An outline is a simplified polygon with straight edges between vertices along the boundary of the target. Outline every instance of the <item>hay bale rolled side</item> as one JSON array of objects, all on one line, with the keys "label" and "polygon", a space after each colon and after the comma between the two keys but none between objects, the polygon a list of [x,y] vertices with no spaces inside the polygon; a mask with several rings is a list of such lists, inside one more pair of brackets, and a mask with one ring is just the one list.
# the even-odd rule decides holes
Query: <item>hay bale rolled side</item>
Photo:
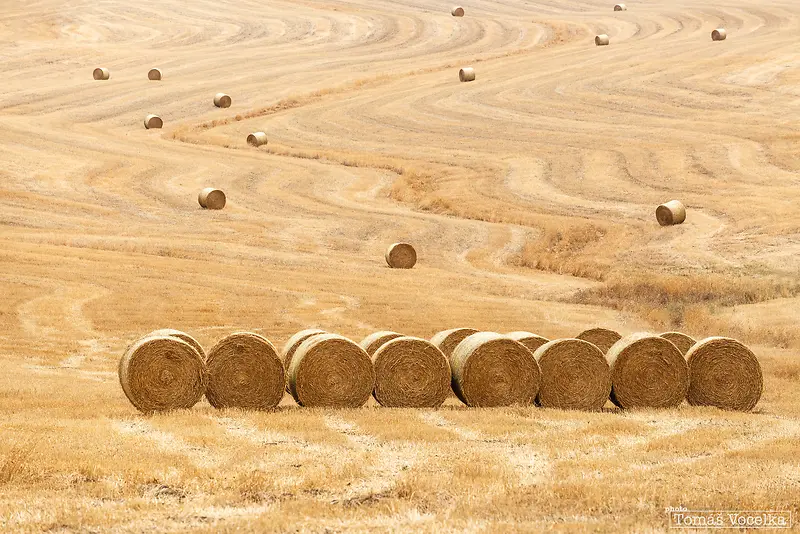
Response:
[{"label": "hay bale rolled side", "polygon": [[272,409],[280,402],[285,390],[285,370],[276,350],[269,340],[258,334],[247,332],[238,332],[225,337],[212,347],[208,354],[207,363],[208,374],[206,396],[210,404],[216,408]]},{"label": "hay bale rolled side", "polygon": [[430,408],[439,407],[450,393],[451,371],[448,360],[438,348],[427,340],[405,336],[400,336],[389,340],[378,348],[371,356],[375,371],[375,385],[373,396],[379,404],[385,407]]},{"label": "hay bale rolled side", "polygon": [[150,114],[145,117],[144,121],[144,125],[146,129],[159,129],[163,127],[163,121],[158,115]]},{"label": "hay bale rolled side", "polygon": [[656,216],[658,223],[662,226],[668,226],[682,224],[686,218],[686,210],[684,204],[677,200],[673,200],[666,203],[659,205],[656,210]]},{"label": "hay bale rolled side", "polygon": [[198,194],[198,201],[201,207],[208,209],[219,210],[224,208],[226,204],[226,198],[225,193],[221,190],[213,188],[205,188]]},{"label": "hay bale rolled side", "polygon": [[167,328],[165,329],[159,329],[151,332],[142,337],[150,337],[171,336],[182,340],[190,344],[203,358],[205,361],[206,354],[200,343],[192,336],[180,330]]},{"label": "hay bale rolled side", "polygon": [[455,17],[463,17],[465,13],[463,7],[459,6],[454,6],[451,10],[451,15]]},{"label": "hay bale rolled side", "polygon": [[727,32],[726,29],[722,28],[718,28],[714,30],[713,30],[711,35],[712,39],[712,41],[721,41],[726,40],[727,36]]},{"label": "hay bale rolled side", "polygon": [[417,258],[416,252],[413,246],[408,243],[395,243],[390,245],[385,253],[385,259],[390,268],[411,269],[416,264]]},{"label": "hay bale rolled side", "polygon": [[221,108],[228,108],[232,105],[232,100],[230,96],[224,93],[217,93],[214,97],[213,101],[215,106]]},{"label": "hay bale rolled side", "polygon": [[490,332],[479,332],[464,339],[455,349],[450,359],[451,363],[453,389],[460,400],[470,407],[495,407],[533,404],[539,389],[541,376],[540,370],[532,353],[522,344],[498,333]]},{"label": "hay bale rolled side", "polygon": [[302,342],[295,352],[288,372],[290,392],[299,405],[307,407],[323,407],[354,408],[362,406],[369,398],[374,388],[375,378],[372,362],[368,354],[356,343],[342,336],[334,334],[320,334],[308,338]]},{"label": "hay bale rolled side", "polygon": [[614,7],[614,11],[625,11],[627,10],[627,6],[624,4],[616,4]]},{"label": "hay bale rolled side", "polygon": [[524,331],[516,331],[505,334],[510,338],[523,344],[533,353],[540,347],[550,341],[550,340],[532,333]]},{"label": "hay bale rolled side", "polygon": [[288,379],[288,372],[294,355],[298,347],[307,339],[316,335],[329,333],[320,329],[305,329],[294,334],[285,344],[281,352],[281,358],[287,373],[287,381],[285,387],[286,392],[291,393],[289,388]]},{"label": "hay bale rolled side", "polygon": [[534,353],[534,357],[539,365],[541,372],[541,381],[536,400],[537,405],[548,408],[575,410],[597,411],[601,410],[609,398],[612,388],[610,367],[600,349],[592,343],[577,339],[562,339],[548,342],[539,347]]},{"label": "hay bale rolled side", "polygon": [[610,44],[610,39],[608,35],[606,34],[600,34],[595,37],[595,42],[596,46],[606,46]]},{"label": "hay bale rolled side", "polygon": [[696,406],[714,406],[725,410],[750,411],[756,406],[763,392],[763,374],[757,358],[753,352],[737,340],[721,337],[709,337],[698,342],[687,352],[687,358],[690,380],[689,392],[687,397],[690,404]]},{"label": "hay bale rolled side", "polygon": [[268,144],[268,138],[264,132],[253,132],[248,135],[246,139],[247,144],[251,146],[258,147]]},{"label": "hay bale rolled side", "polygon": [[666,408],[678,406],[686,397],[689,386],[688,365],[680,351],[674,344],[664,338],[647,333],[637,333],[626,337],[615,343],[605,355],[611,369],[612,387],[610,398],[615,405],[624,409],[647,408]]},{"label": "hay bale rolled side", "polygon": [[464,67],[459,70],[459,78],[460,82],[470,82],[475,80],[476,76],[474,68],[470,67]]},{"label": "hay bale rolled side", "polygon": [[364,338],[359,344],[370,356],[373,356],[376,351],[383,345],[389,341],[396,338],[403,337],[403,334],[390,331],[379,331],[371,334]]},{"label": "hay bale rolled side", "polygon": [[198,351],[187,342],[172,336],[156,336],[142,338],[133,343],[124,353],[119,363],[118,372],[120,383],[127,398],[139,410],[144,413],[149,413],[191,408],[200,400],[206,388],[206,366],[203,358]]},{"label": "hay bale rolled side", "polygon": [[618,341],[623,337],[618,332],[604,328],[592,328],[581,333],[575,338],[590,342],[597,346],[604,354]]},{"label": "hay bale rolled side", "polygon": [[692,337],[680,332],[667,332],[659,335],[671,342],[681,351],[681,353],[685,356],[691,348],[697,341]]},{"label": "hay bale rolled side", "polygon": [[157,68],[154,68],[149,70],[148,75],[148,79],[152,81],[158,81],[162,79],[162,74],[161,70]]},{"label": "hay bale rolled side", "polygon": [[109,80],[110,76],[110,71],[106,68],[95,68],[93,71],[93,80]]}]

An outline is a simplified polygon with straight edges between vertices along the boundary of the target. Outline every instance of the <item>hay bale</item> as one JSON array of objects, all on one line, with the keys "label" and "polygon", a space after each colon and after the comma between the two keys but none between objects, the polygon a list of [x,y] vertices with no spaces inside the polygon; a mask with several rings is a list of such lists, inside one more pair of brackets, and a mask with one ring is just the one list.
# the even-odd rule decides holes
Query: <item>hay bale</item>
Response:
[{"label": "hay bale", "polygon": [[416,264],[417,258],[416,252],[413,246],[407,243],[395,243],[390,245],[385,253],[385,259],[387,263],[391,268],[410,269]]},{"label": "hay bale", "polygon": [[455,349],[450,359],[453,389],[460,400],[470,407],[495,407],[515,405],[532,405],[539,390],[541,375],[539,367],[532,353],[523,344],[508,337],[494,332],[479,332],[464,339]]},{"label": "hay bale", "polygon": [[614,11],[626,11],[627,9],[626,5],[624,4],[616,4],[614,7]]},{"label": "hay bale", "polygon": [[550,340],[532,333],[524,331],[517,331],[506,334],[509,337],[523,344],[533,353],[540,347],[550,341]]},{"label": "hay bale", "polygon": [[678,200],[673,200],[658,206],[656,212],[656,216],[658,223],[662,226],[669,226],[683,223],[686,218],[686,210],[684,205]]},{"label": "hay bale", "polygon": [[249,134],[246,139],[248,144],[255,147],[259,147],[268,143],[267,135],[263,132],[254,132]]},{"label": "hay bale", "polygon": [[161,128],[163,127],[163,120],[159,116],[152,114],[148,114],[144,120],[144,125],[146,129]]},{"label": "hay bale", "polygon": [[610,44],[610,40],[608,35],[606,34],[600,34],[595,37],[595,42],[596,46],[606,46]]},{"label": "hay bale", "polygon": [[403,334],[390,331],[380,331],[371,334],[364,338],[359,344],[370,356],[373,356],[376,351],[383,345],[389,341],[396,338],[403,337]]},{"label": "hay bale", "polygon": [[726,410],[749,411],[755,407],[763,392],[763,377],[761,368],[757,358],[753,352],[741,343],[733,339],[721,337],[710,337],[696,343],[687,353],[687,357],[690,379],[688,398],[689,404],[697,406],[714,406]]},{"label": "hay bale", "polygon": [[626,337],[616,342],[606,354],[606,358],[611,368],[612,390],[610,398],[615,405],[624,409],[639,408],[664,408],[678,406],[686,397],[689,386],[688,366],[683,356],[674,344],[664,338],[646,333],[638,333]]},{"label": "hay bale", "polygon": [[603,328],[592,328],[585,331],[575,337],[582,340],[595,344],[605,355],[611,347],[613,345],[623,337],[618,332]]},{"label": "hay bale", "polygon": [[203,358],[199,352],[187,342],[172,336],[156,336],[141,338],[132,344],[123,355],[118,366],[119,381],[126,396],[139,411],[148,413],[191,408],[200,400],[205,390],[206,366]]},{"label": "hay bale", "polygon": [[455,17],[463,17],[465,13],[463,7],[459,6],[454,6],[451,10],[451,15]]},{"label": "hay bale", "polygon": [[459,80],[462,82],[467,82],[474,81],[476,78],[474,68],[470,67],[466,67],[459,70]]},{"label": "hay bale", "polygon": [[439,407],[450,393],[451,372],[448,360],[438,348],[428,341],[414,337],[400,336],[389,340],[376,349],[372,357],[375,373],[374,397],[379,404],[385,407],[433,408]]},{"label": "hay bale", "polygon": [[239,332],[230,335],[217,342],[207,355],[207,383],[206,396],[210,404],[216,408],[270,409],[277,406],[283,396],[285,388],[285,373],[283,365],[273,345],[263,336],[248,332]]},{"label": "hay bale", "polygon": [[290,393],[288,382],[288,372],[294,355],[298,347],[308,338],[316,335],[328,333],[326,331],[318,329],[305,329],[293,335],[286,343],[281,352],[281,359],[287,372],[287,381],[285,386],[286,392]]},{"label": "hay bale", "polygon": [[714,30],[713,30],[711,35],[712,39],[712,41],[722,41],[726,39],[727,38],[727,34],[726,29],[722,28],[718,28]]},{"label": "hay bale", "polygon": [[149,70],[148,75],[148,79],[152,81],[157,81],[162,79],[162,73],[159,68],[154,68]]},{"label": "hay bale", "polygon": [[467,328],[457,328],[439,332],[432,337],[430,341],[434,345],[450,360],[453,352],[457,345],[467,337],[476,333],[478,333],[478,330]]},{"label": "hay bale", "polygon": [[110,71],[105,68],[95,68],[93,71],[93,80],[108,80],[110,77]]},{"label": "hay bale", "polygon": [[223,191],[213,188],[205,188],[198,194],[198,202],[202,208],[218,210],[224,208],[226,204],[226,197]]},{"label": "hay bale", "polygon": [[231,97],[224,93],[217,93],[214,97],[214,106],[222,108],[229,108],[232,103]]},{"label": "hay bale", "polygon": [[660,336],[672,342],[681,352],[685,356],[689,350],[697,341],[693,338],[680,332],[667,332],[660,334]]},{"label": "hay bale", "polygon": [[203,358],[205,360],[206,355],[204,350],[198,341],[190,335],[180,330],[172,329],[166,328],[168,329],[161,329],[153,331],[142,337],[150,337],[171,336],[182,340],[190,344]]},{"label": "hay bale", "polygon": [[290,393],[299,405],[309,407],[329,407],[352,408],[360,407],[368,400],[374,388],[375,378],[372,362],[368,354],[356,343],[344,337],[334,334],[320,334],[309,337],[301,343],[295,352],[288,371]]},{"label": "hay bale", "polygon": [[579,339],[562,339],[548,342],[541,346],[533,353],[541,371],[541,382],[535,403],[543,407],[562,409],[598,411],[602,409],[611,394],[611,377],[610,368],[603,353],[593,344]]}]

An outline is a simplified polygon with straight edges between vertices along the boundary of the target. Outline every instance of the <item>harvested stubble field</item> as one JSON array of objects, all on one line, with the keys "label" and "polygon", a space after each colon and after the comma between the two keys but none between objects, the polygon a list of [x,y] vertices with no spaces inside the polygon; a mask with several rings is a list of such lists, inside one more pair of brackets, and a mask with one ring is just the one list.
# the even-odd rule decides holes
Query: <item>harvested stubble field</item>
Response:
[{"label": "harvested stubble field", "polygon": [[[624,13],[602,0],[504,0],[464,3],[465,17],[451,17],[450,6],[419,0],[103,1],[26,0],[4,3],[0,16],[0,273],[3,295],[0,328],[0,531],[166,531],[498,531],[667,529],[666,508],[800,511],[800,283],[800,228],[796,215],[800,192],[800,4],[795,0],[660,0],[630,3]],[[379,409],[321,411],[297,409],[287,394],[276,413],[217,411],[204,402],[190,411],[144,418],[126,401],[115,374],[125,345],[145,332],[169,326],[194,334],[206,349],[229,332],[253,329],[281,346],[291,334],[313,326],[359,339],[378,329],[425,337],[455,325],[498,331],[528,330],[549,338],[570,337],[595,324],[628,332],[680,330],[696,336],[732,335],[753,346],[765,373],[765,393],[753,414],[687,407],[665,412],[569,413],[531,408],[468,410],[452,399],[439,411]],[[388,243],[412,242],[420,258],[412,271],[388,269],[382,256]],[[684,225],[661,228],[654,207],[675,197],[688,206]],[[199,209],[197,193],[210,185],[226,192],[228,204],[220,212]],[[150,112],[164,118],[164,130],[144,130],[141,119]],[[248,147],[244,138],[255,130],[268,133],[267,147]],[[215,109],[211,98],[221,90],[232,96],[231,108]],[[459,84],[458,69],[473,65],[477,81]],[[727,41],[711,43],[711,29],[726,27]],[[91,79],[97,66],[110,69],[109,81]],[[609,34],[611,46],[594,47],[594,35]],[[165,74],[159,83],[146,80],[153,65]]]}]

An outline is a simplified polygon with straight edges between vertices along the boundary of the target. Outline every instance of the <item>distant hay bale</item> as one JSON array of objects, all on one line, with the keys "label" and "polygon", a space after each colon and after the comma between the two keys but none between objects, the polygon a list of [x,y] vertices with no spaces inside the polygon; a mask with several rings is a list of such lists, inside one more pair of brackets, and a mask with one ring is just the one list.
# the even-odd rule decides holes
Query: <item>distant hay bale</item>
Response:
[{"label": "distant hay bale", "polygon": [[208,209],[218,210],[224,208],[226,204],[226,198],[225,193],[221,190],[213,188],[205,188],[198,194],[198,201],[201,207]]},{"label": "distant hay bale", "polygon": [[600,34],[595,37],[595,42],[596,46],[606,46],[610,44],[610,40],[608,35],[604,34]]},{"label": "distant hay bale", "polygon": [[688,400],[691,405],[700,406],[714,406],[726,410],[749,411],[755,407],[763,392],[763,377],[761,368],[757,358],[751,350],[736,340],[722,337],[710,337],[696,343],[687,354],[690,381]]},{"label": "distant hay bale", "polygon": [[667,226],[680,224],[684,222],[686,218],[686,210],[684,205],[678,200],[673,200],[658,206],[656,212],[656,216],[658,223],[662,226]]},{"label": "distant hay bale", "polygon": [[614,11],[626,11],[627,9],[626,5],[624,4],[616,4],[614,7]]},{"label": "distant hay bale", "polygon": [[290,393],[288,382],[288,372],[294,355],[298,347],[308,338],[316,335],[328,333],[326,331],[318,329],[305,329],[293,335],[285,344],[281,352],[281,357],[284,367],[287,372],[287,382],[285,387],[286,391]]},{"label": "distant hay bale", "polygon": [[166,328],[168,329],[161,329],[153,331],[142,337],[154,337],[169,336],[176,337],[188,343],[197,350],[204,360],[206,355],[204,350],[198,341],[190,335],[180,330],[172,329]]},{"label": "distant hay bale", "polygon": [[660,336],[672,342],[681,352],[685,356],[689,350],[697,341],[693,338],[680,332],[667,332],[660,334]]},{"label": "distant hay bale", "polygon": [[110,77],[110,71],[105,68],[95,68],[93,71],[93,76],[94,80],[108,80]]},{"label": "distant hay bale", "polygon": [[465,13],[465,12],[463,8],[464,7],[456,6],[451,9],[451,15],[455,17],[463,17]]},{"label": "distant hay bale", "polygon": [[161,70],[157,68],[154,68],[149,70],[148,75],[148,79],[152,81],[157,81],[162,79],[162,74]]},{"label": "distant hay bale", "polygon": [[391,268],[410,269],[416,264],[417,258],[416,252],[413,246],[407,243],[395,243],[390,245],[385,253],[385,259],[387,263]]},{"label": "distant hay bale", "polygon": [[448,360],[438,348],[428,341],[414,337],[400,336],[389,340],[378,348],[372,356],[375,373],[375,386],[373,394],[377,402],[384,407],[434,408],[439,407],[450,393],[451,372]]},{"label": "distant hay bale", "polygon": [[359,344],[370,356],[373,356],[376,351],[383,345],[389,341],[396,338],[403,337],[403,334],[390,331],[379,331],[371,334],[364,338]]},{"label": "distant hay bale", "polygon": [[163,120],[159,116],[152,114],[148,114],[144,120],[144,125],[146,129],[161,128],[163,127]]},{"label": "distant hay bale", "polygon": [[203,357],[192,345],[176,337],[170,336],[155,336],[140,338],[130,346],[123,355],[118,366],[119,381],[126,396],[139,411],[148,413],[191,408],[199,401],[205,390],[206,367]]},{"label": "distant hay bale", "polygon": [[459,70],[459,80],[462,82],[467,82],[474,81],[476,78],[474,68],[470,67],[466,67]]},{"label": "distant hay bale", "polygon": [[524,345],[506,336],[492,332],[479,332],[464,339],[455,349],[450,360],[451,365],[453,390],[461,401],[472,407],[495,407],[515,405],[532,405],[539,389],[541,376],[539,367],[533,355]]},{"label": "distant hay bale", "polygon": [[369,398],[374,388],[375,378],[372,362],[368,354],[356,343],[344,337],[334,334],[319,334],[308,338],[302,342],[295,352],[288,372],[290,392],[299,405],[309,407],[327,407],[354,408],[362,406]]},{"label": "distant hay bale", "polygon": [[457,345],[467,337],[478,332],[478,330],[467,328],[457,328],[439,332],[432,337],[430,341],[434,345],[450,360],[453,352]]},{"label": "distant hay bale", "polygon": [[214,106],[222,108],[229,108],[232,103],[231,97],[224,93],[217,93],[214,97]]},{"label": "distant hay bale", "polygon": [[221,340],[209,351],[207,361],[207,383],[206,396],[210,404],[216,408],[270,409],[276,407],[283,396],[285,388],[285,373],[283,365],[273,345],[263,336],[248,332],[238,332],[230,335]]},{"label": "distant hay bale", "polygon": [[523,331],[517,331],[506,334],[509,337],[523,344],[533,353],[540,347],[550,341],[550,340],[532,333]]},{"label": "distant hay bale", "polygon": [[726,39],[727,37],[727,33],[726,29],[722,28],[718,28],[714,30],[713,30],[711,35],[712,39],[712,41],[722,41]]},{"label": "distant hay bale", "polygon": [[610,398],[615,405],[624,409],[641,408],[665,408],[678,406],[686,397],[689,386],[688,366],[683,356],[674,344],[661,337],[645,333],[638,333],[626,337],[615,343],[607,353],[606,358],[611,368],[612,390]]},{"label": "distant hay bale", "polygon": [[586,341],[575,339],[563,339],[547,342],[535,351],[534,356],[541,370],[541,381],[536,400],[538,405],[548,408],[595,411],[601,410],[609,398],[612,386],[610,368],[603,354],[597,346]]},{"label": "distant hay bale", "polygon": [[605,355],[611,347],[613,345],[623,337],[618,332],[604,328],[592,328],[581,333],[576,338],[595,344]]},{"label": "distant hay bale", "polygon": [[247,136],[246,140],[248,144],[255,147],[259,147],[268,143],[267,135],[263,132],[253,132]]}]

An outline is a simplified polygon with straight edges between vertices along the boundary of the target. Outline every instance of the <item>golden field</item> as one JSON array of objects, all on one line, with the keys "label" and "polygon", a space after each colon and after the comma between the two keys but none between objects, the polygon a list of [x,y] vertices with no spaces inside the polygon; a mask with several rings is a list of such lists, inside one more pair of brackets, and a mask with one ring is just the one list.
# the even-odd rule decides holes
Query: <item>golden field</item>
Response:
[{"label": "golden field", "polygon": [[[628,3],[628,12],[614,13],[613,2],[552,0],[467,2],[465,18],[451,17],[450,5],[419,0],[105,1],[21,0],[0,9],[0,288],[0,531],[416,532],[666,531],[666,508],[800,511],[800,224],[795,214],[800,196],[800,5],[794,0],[661,0]],[[754,413],[737,414],[686,406],[670,411],[567,413],[530,407],[470,410],[451,399],[441,410],[315,410],[299,409],[287,395],[276,413],[215,411],[205,401],[189,411],[144,417],[124,397],[115,372],[118,359],[130,341],[158,327],[182,328],[209,346],[229,332],[252,329],[280,345],[296,331],[315,326],[357,339],[384,328],[426,338],[458,325],[501,332],[527,330],[550,338],[569,337],[595,325],[630,332],[681,330],[698,337],[729,334],[749,344],[762,362],[766,390]],[[382,252],[395,240],[413,242],[420,260],[411,271],[387,269]],[[675,197],[688,205],[687,222],[661,229],[654,207]],[[229,203],[223,211],[200,210],[196,194],[207,185],[224,189]],[[247,147],[245,136],[261,129],[270,137],[266,148]],[[151,112],[164,118],[164,130],[145,130],[141,121]],[[232,108],[216,109],[211,100],[220,90],[232,96]],[[475,66],[477,81],[458,83],[458,68]],[[109,67],[111,80],[93,81],[93,68]],[[722,25],[729,39],[712,44],[709,33]],[[611,46],[594,47],[597,33],[608,33]],[[165,73],[160,83],[146,79],[152,66]]]}]

